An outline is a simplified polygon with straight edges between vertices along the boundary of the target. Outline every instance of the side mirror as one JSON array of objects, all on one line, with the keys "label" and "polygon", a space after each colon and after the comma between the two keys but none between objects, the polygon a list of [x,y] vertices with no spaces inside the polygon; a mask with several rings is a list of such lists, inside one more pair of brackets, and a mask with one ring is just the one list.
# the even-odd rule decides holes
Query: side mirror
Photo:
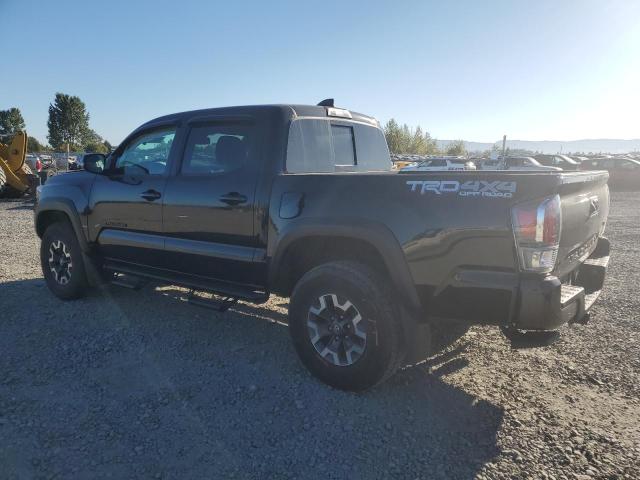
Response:
[{"label": "side mirror", "polygon": [[105,169],[106,163],[106,158],[105,154],[95,153],[84,155],[83,162],[83,166],[85,170],[94,173],[98,174],[102,173]]}]

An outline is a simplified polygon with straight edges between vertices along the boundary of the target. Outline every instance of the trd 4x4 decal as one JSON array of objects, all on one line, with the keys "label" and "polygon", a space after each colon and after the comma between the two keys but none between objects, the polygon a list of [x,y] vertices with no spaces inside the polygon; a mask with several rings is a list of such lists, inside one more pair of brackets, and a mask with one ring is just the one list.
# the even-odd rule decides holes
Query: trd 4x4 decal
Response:
[{"label": "trd 4x4 decal", "polygon": [[479,197],[511,198],[516,191],[517,187],[517,182],[493,181],[476,180],[461,182],[454,180],[418,180],[406,182],[409,187],[411,192],[418,192],[423,195],[427,193],[440,195],[454,193],[460,196]]}]

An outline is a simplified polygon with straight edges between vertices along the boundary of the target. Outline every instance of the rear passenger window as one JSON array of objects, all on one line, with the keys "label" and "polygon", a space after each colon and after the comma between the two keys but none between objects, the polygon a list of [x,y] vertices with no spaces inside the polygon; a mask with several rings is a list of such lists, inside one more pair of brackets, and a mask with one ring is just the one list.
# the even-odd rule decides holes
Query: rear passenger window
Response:
[{"label": "rear passenger window", "polygon": [[244,124],[233,125],[217,124],[193,127],[190,131],[180,172],[184,175],[213,175],[240,169],[246,166],[251,156],[253,126]]}]

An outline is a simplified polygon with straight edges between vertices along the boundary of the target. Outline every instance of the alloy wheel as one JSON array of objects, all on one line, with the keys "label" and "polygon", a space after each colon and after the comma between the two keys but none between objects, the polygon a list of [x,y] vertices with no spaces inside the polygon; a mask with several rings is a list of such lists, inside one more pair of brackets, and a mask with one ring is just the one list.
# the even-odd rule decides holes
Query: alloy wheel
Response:
[{"label": "alloy wheel", "polygon": [[322,358],[336,366],[349,366],[357,362],[365,352],[367,337],[365,323],[361,314],[351,301],[335,294],[325,294],[318,297],[317,303],[309,308],[307,320],[307,326],[310,340],[316,351]]},{"label": "alloy wheel", "polygon": [[48,264],[56,282],[61,285],[67,285],[71,279],[71,274],[73,265],[70,252],[65,243],[60,240],[57,240],[50,243]]}]

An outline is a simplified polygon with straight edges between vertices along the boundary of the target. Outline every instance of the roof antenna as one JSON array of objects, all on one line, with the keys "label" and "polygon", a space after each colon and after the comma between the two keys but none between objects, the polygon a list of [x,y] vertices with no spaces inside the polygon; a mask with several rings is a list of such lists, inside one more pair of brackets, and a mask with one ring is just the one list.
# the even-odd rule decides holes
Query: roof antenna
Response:
[{"label": "roof antenna", "polygon": [[330,107],[334,107],[334,99],[332,98],[327,98],[329,99],[325,99],[318,103],[317,106]]}]

